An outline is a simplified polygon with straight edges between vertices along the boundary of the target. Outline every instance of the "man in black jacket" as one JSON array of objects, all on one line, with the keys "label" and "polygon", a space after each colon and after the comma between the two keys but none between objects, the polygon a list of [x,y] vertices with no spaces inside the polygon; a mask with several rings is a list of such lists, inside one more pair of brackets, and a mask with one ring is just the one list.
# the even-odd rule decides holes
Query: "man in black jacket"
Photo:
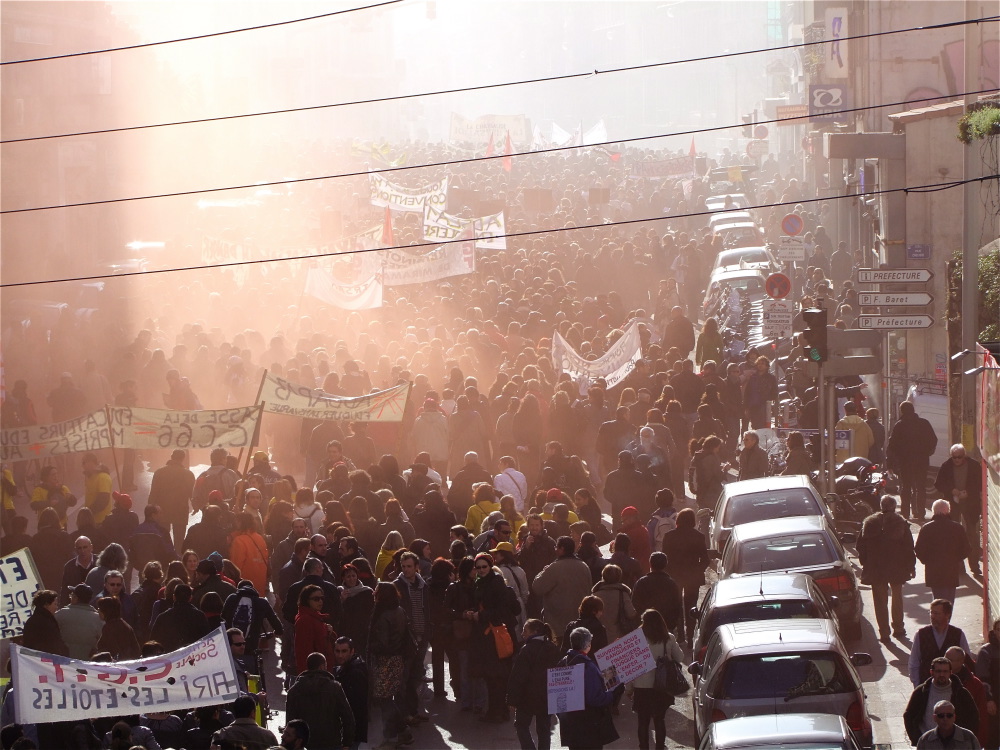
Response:
[{"label": "man in black jacket", "polygon": [[334,657],[336,664],[334,675],[342,687],[354,714],[355,726],[354,736],[356,744],[368,742],[368,725],[369,677],[366,662],[356,653],[352,639],[341,635],[334,644]]},{"label": "man in black jacket", "polygon": [[638,579],[633,589],[632,601],[637,613],[641,613],[648,609],[654,609],[660,613],[670,630],[674,630],[684,621],[681,592],[676,582],[666,571],[668,559],[664,552],[654,552],[649,556],[650,572]]},{"label": "man in black jacket", "polygon": [[934,487],[941,493],[941,497],[949,501],[952,507],[951,516],[964,526],[968,541],[968,559],[970,571],[975,575],[981,575],[980,559],[981,555],[979,525],[982,514],[982,467],[980,463],[968,457],[965,447],[961,444],[954,444],[950,450],[950,457],[939,469]]},{"label": "man in black jacket", "polygon": [[507,686],[507,703],[515,708],[515,729],[521,748],[534,747],[529,728],[534,720],[539,748],[546,748],[550,745],[551,721],[548,711],[547,686],[547,670],[555,667],[562,654],[552,639],[551,628],[539,619],[528,619],[522,630],[523,645],[514,660]]},{"label": "man in black jacket", "polygon": [[311,745],[316,748],[343,748],[352,746],[355,742],[355,717],[342,686],[327,669],[326,657],[320,653],[312,653],[307,658],[306,669],[289,689],[286,700],[286,720],[301,719],[308,723]]},{"label": "man in black jacket", "polygon": [[190,503],[196,478],[187,466],[187,452],[176,448],[164,466],[153,473],[148,503],[160,506],[163,510],[164,521],[172,530],[174,544],[178,553],[184,551],[183,542],[186,530]]},{"label": "man in black jacket", "polygon": [[172,607],[159,615],[153,624],[150,639],[160,642],[168,653],[197,641],[209,632],[209,624],[204,614],[192,604],[192,588],[186,584],[179,584],[174,589]]},{"label": "man in black jacket", "polygon": [[925,565],[925,583],[930,588],[934,599],[944,599],[954,603],[960,576],[964,569],[965,560],[968,555],[968,539],[962,526],[950,518],[950,504],[944,500],[936,500],[932,506],[933,516],[919,531],[915,545],[915,552],[918,559]]},{"label": "man in black jacket", "polygon": [[267,621],[276,635],[283,634],[283,625],[267,600],[259,595],[250,581],[245,580],[240,582],[236,593],[230,595],[225,601],[221,615],[228,628],[237,627],[243,632],[247,644],[244,658],[255,659],[264,622]]},{"label": "man in black jacket", "polygon": [[922,734],[936,728],[932,715],[935,704],[943,700],[954,704],[956,724],[972,731],[979,727],[979,713],[974,700],[957,676],[953,675],[951,664],[948,659],[942,656],[934,659],[931,666],[931,676],[915,688],[911,695],[903,716],[905,728],[911,744],[915,745]]},{"label": "man in black jacket", "polygon": [[912,403],[904,401],[899,407],[899,420],[893,425],[886,447],[886,463],[888,468],[898,474],[903,517],[909,516],[915,520],[923,520],[926,506],[926,479],[930,458],[936,448],[937,437],[928,421],[918,416]]},{"label": "man in black jacket", "polygon": [[883,495],[880,502],[880,512],[870,515],[863,523],[856,547],[863,570],[862,581],[871,585],[875,614],[881,641],[888,642],[890,638],[889,593],[892,597],[891,627],[893,636],[900,639],[905,637],[902,588],[903,584],[915,576],[915,560],[913,536],[908,522],[896,513],[896,500],[894,496]]}]

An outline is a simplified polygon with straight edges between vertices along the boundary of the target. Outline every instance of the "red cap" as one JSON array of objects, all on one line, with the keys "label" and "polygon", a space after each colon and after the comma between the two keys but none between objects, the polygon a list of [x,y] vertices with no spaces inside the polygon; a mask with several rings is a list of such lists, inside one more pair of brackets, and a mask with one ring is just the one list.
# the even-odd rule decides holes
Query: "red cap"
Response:
[{"label": "red cap", "polygon": [[546,500],[553,500],[558,501],[563,499],[563,494],[561,490],[557,488],[552,488],[547,491],[546,496]]},{"label": "red cap", "polygon": [[626,506],[621,512],[621,517],[623,518],[627,515],[633,514],[638,515],[638,510],[633,506]]},{"label": "red cap", "polygon": [[117,492],[113,492],[112,494],[115,504],[127,510],[131,510],[133,503],[131,496],[129,494]]},{"label": "red cap", "polygon": [[209,502],[213,503],[225,500],[224,496],[221,490],[216,489],[209,492],[208,497]]}]

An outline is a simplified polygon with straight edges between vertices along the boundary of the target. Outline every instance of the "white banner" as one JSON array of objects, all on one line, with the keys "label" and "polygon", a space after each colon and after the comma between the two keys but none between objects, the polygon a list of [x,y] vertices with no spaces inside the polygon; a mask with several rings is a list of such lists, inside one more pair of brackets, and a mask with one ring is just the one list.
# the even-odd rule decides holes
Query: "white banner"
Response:
[{"label": "white banner", "polygon": [[585,706],[585,664],[577,664],[572,666],[551,668],[547,670],[547,691],[548,713],[553,714],[584,710]]},{"label": "white banner", "polygon": [[0,431],[0,458],[3,462],[46,458],[80,452],[95,451],[112,447],[112,438],[108,425],[107,414],[104,408],[91,413],[62,422],[45,425],[37,425]]},{"label": "white banner", "polygon": [[582,139],[583,145],[592,145],[606,143],[609,139],[608,132],[604,120],[601,119],[591,128],[583,134]]},{"label": "white banner", "polygon": [[386,250],[381,252],[383,259],[383,283],[387,286],[399,286],[430,282],[450,277],[469,274],[475,272],[475,248],[472,239],[462,242],[455,242],[427,250],[418,247],[413,250],[399,249]]},{"label": "white banner", "polygon": [[348,398],[329,395],[320,390],[298,385],[266,372],[261,396],[265,412],[290,415],[312,419],[336,421],[401,422],[410,387],[408,383],[360,397]]},{"label": "white banner", "polygon": [[443,210],[447,202],[447,188],[448,178],[443,178],[439,181],[419,188],[409,188],[394,184],[379,174],[370,173],[370,201],[372,206],[383,207],[389,206],[394,211],[423,213],[425,203]]},{"label": "white banner", "polygon": [[450,139],[451,143],[471,143],[475,145],[487,145],[492,135],[494,143],[499,145],[504,143],[508,132],[513,143],[527,144],[531,138],[528,118],[523,115],[485,115],[474,119],[470,119],[453,112],[451,116]]},{"label": "white banner", "polygon": [[217,447],[238,448],[251,446],[261,413],[260,407],[256,405],[222,410],[203,410],[189,411],[113,406],[109,407],[115,447],[141,449],[208,449]]},{"label": "white banner", "polygon": [[480,249],[506,249],[505,224],[503,211],[490,216],[467,219],[452,215],[428,205],[424,210],[424,222],[423,227],[424,239],[439,241],[455,239],[459,237],[464,229],[470,231],[476,239],[476,247]]},{"label": "white banner", "polygon": [[569,373],[580,389],[580,394],[585,394],[587,388],[598,378],[604,378],[609,390],[621,382],[632,370],[635,364],[641,357],[641,343],[637,325],[634,323],[629,325],[624,334],[601,358],[592,361],[583,359],[557,331],[553,337],[552,354],[553,362],[557,371]]},{"label": "white banner", "polygon": [[380,273],[356,283],[343,283],[336,280],[330,271],[318,268],[310,268],[307,274],[305,293],[322,302],[331,306],[347,310],[363,310],[381,308],[383,301],[383,286]]},{"label": "white banner", "polygon": [[605,688],[609,690],[628,682],[656,668],[656,662],[652,654],[642,628],[638,628],[613,643],[598,651],[594,655],[605,682]]},{"label": "white banner", "polygon": [[51,722],[191,709],[195,707],[230,703],[239,697],[239,686],[224,627],[220,626],[211,634],[191,645],[165,655],[115,663],[92,663],[24,648],[15,644],[11,646],[14,688],[16,692],[15,722],[23,724]]},{"label": "white banner", "polygon": [[3,557],[0,561],[0,584],[2,584],[2,596],[0,596],[0,639],[9,639],[22,634],[24,623],[32,612],[32,599],[36,591],[42,589],[41,579],[35,566],[29,548],[23,548]]}]

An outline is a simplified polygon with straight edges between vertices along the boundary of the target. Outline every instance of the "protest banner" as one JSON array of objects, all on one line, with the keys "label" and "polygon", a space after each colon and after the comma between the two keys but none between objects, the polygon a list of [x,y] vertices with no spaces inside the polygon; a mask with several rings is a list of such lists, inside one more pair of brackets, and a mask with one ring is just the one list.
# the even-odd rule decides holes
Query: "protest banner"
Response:
[{"label": "protest banner", "polygon": [[423,213],[425,203],[443,209],[447,202],[447,188],[448,178],[446,177],[437,182],[417,188],[409,188],[394,184],[379,174],[370,173],[370,201],[373,206],[382,207],[388,206],[395,211]]},{"label": "protest banner", "polygon": [[58,423],[9,429],[0,431],[0,459],[5,462],[47,458],[80,452],[95,451],[112,448],[112,437],[109,429],[107,412],[103,408],[88,414]]},{"label": "protest banner", "polygon": [[485,146],[492,137],[495,143],[504,143],[508,132],[513,143],[526,144],[531,138],[531,131],[527,117],[523,115],[485,115],[472,119],[452,112],[449,141],[454,144],[465,143]]},{"label": "protest banner", "polygon": [[642,628],[638,628],[613,643],[598,651],[594,655],[605,682],[605,688],[609,690],[628,682],[656,668],[656,661],[652,654]]},{"label": "protest banner", "polygon": [[686,155],[653,161],[642,161],[632,163],[630,167],[630,177],[637,178],[643,177],[648,178],[692,177],[695,172],[695,164],[694,157]]},{"label": "protest banner", "polygon": [[552,348],[552,360],[557,371],[569,373],[578,386],[581,394],[585,394],[588,387],[598,378],[605,378],[608,390],[621,382],[632,370],[635,364],[641,357],[641,343],[637,325],[634,323],[629,325],[624,334],[603,356],[595,360],[587,360],[577,353],[558,331],[554,333]]},{"label": "protest banner", "polygon": [[23,548],[1,558],[0,563],[0,583],[2,590],[0,597],[0,639],[12,638],[22,634],[24,623],[32,612],[32,599],[36,591],[42,589],[41,578],[37,571],[29,548]]},{"label": "protest banner", "polygon": [[218,447],[237,448],[250,446],[261,414],[260,405],[219,410],[200,410],[190,411],[110,406],[108,410],[111,420],[114,447],[138,449],[206,449]]},{"label": "protest banner", "polygon": [[585,706],[585,667],[582,663],[571,666],[551,668],[547,670],[547,686],[548,714],[555,714],[583,710]]},{"label": "protest banner", "polygon": [[260,398],[265,412],[331,421],[401,422],[410,387],[407,383],[363,396],[353,398],[332,396],[320,390],[298,385],[267,372],[263,379]]},{"label": "protest banner", "polygon": [[12,645],[12,669],[16,697],[15,720],[22,724],[38,724],[108,716],[113,717],[191,709],[200,706],[225,704],[234,701],[240,694],[235,667],[223,625],[210,634],[190,645],[167,654],[137,660],[112,663],[81,661]]},{"label": "protest banner", "polygon": [[464,230],[469,230],[476,239],[475,246],[480,249],[506,249],[505,224],[503,212],[487,216],[467,219],[452,215],[428,205],[424,210],[423,236],[426,239],[439,241],[457,239]]},{"label": "protest banner", "polygon": [[472,239],[462,242],[454,242],[428,250],[417,248],[410,250],[400,248],[382,251],[383,263],[383,283],[387,286],[399,286],[431,282],[450,277],[469,274],[475,272],[475,249]]},{"label": "protest banner", "polygon": [[345,310],[363,310],[380,308],[383,303],[383,285],[380,273],[355,283],[340,283],[329,270],[318,268],[310,268],[307,273],[305,289],[306,294],[328,305]]}]

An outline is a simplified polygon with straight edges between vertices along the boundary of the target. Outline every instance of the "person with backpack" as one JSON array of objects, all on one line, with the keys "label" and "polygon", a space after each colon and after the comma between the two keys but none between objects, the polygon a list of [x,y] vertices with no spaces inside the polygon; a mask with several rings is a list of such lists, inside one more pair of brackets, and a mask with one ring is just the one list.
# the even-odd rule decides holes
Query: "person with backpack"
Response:
[{"label": "person with backpack", "polygon": [[244,656],[248,659],[253,659],[256,655],[265,620],[269,623],[273,632],[278,635],[282,635],[284,627],[268,601],[258,593],[250,581],[242,580],[236,592],[225,600],[222,611],[222,618],[228,628],[238,628],[243,634],[247,644]]},{"label": "person with backpack", "polygon": [[662,542],[665,535],[676,527],[677,510],[674,508],[675,498],[673,491],[668,488],[661,488],[655,495],[656,508],[651,515],[646,525],[650,540],[650,550],[662,550]]},{"label": "person with backpack", "polygon": [[[652,670],[640,676],[626,685],[625,694],[632,698],[634,710],[638,718],[638,746],[640,750],[649,750],[649,724],[653,724],[655,748],[661,750],[665,748],[666,734],[664,717],[667,709],[674,704],[674,697],[666,690],[657,688],[656,680],[657,670]],[[682,663],[683,654],[673,634],[668,630],[663,618],[655,609],[647,609],[641,615],[641,627],[648,643],[651,652],[658,665],[663,661]]]},{"label": "person with backpack", "polygon": [[225,448],[217,447],[210,452],[210,467],[196,478],[194,487],[192,504],[195,510],[202,510],[208,505],[210,493],[215,490],[221,492],[223,499],[228,500],[234,498],[236,485],[240,478],[239,473],[226,467],[226,461],[229,454]]}]

